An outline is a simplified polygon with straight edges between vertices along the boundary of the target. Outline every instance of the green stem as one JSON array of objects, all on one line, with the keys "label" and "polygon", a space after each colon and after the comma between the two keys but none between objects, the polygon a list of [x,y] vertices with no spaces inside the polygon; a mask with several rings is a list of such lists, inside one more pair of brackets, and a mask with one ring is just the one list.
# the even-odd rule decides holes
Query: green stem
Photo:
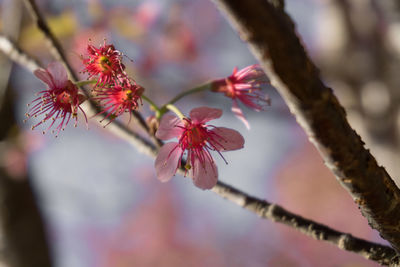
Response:
[{"label": "green stem", "polygon": [[159,107],[149,98],[143,94],[142,93],[141,97],[144,101],[145,100],[156,113],[156,117],[159,118],[160,116],[161,111]]},{"label": "green stem", "polygon": [[185,116],[183,114],[175,105],[171,104],[166,104],[165,107],[166,109],[170,109],[169,110],[174,112],[181,120],[185,118]]},{"label": "green stem", "polygon": [[75,83],[76,86],[81,87],[89,84],[93,84],[97,82],[97,80],[85,80],[83,81],[79,81]]},{"label": "green stem", "polygon": [[209,90],[210,88],[211,83],[208,83],[201,85],[197,87],[191,89],[187,91],[183,92],[179,94],[167,103],[168,104],[173,104],[182,98],[188,95],[203,91]]},{"label": "green stem", "polygon": [[[211,86],[211,83],[207,83],[191,89],[190,89],[179,94],[160,108],[159,110],[160,112],[157,117],[158,118],[160,119],[167,111],[169,109],[167,106],[173,104],[182,98],[188,95],[203,91],[210,90]],[[170,109],[172,112],[173,110]]]}]

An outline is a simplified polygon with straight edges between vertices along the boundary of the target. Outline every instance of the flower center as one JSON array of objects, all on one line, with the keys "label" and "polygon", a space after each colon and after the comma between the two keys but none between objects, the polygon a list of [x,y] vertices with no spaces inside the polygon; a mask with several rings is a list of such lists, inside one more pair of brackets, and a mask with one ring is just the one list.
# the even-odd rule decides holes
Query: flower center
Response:
[{"label": "flower center", "polygon": [[207,137],[207,131],[206,127],[205,127],[200,124],[196,125],[197,124],[193,124],[189,121],[186,121],[185,131],[182,135],[181,139],[182,149],[186,149],[187,148],[191,149],[194,148],[194,149],[201,148],[205,145],[206,145]]},{"label": "flower center", "polygon": [[134,95],[132,90],[130,89],[126,89],[118,92],[115,96],[115,102],[117,103],[121,103],[133,100]]},{"label": "flower center", "polygon": [[236,94],[236,92],[233,81],[229,78],[227,78],[226,81],[226,89],[225,94],[226,96],[231,98],[235,98]]},{"label": "flower center", "polygon": [[128,89],[128,90],[123,91],[124,96],[121,98],[126,101],[127,100],[132,100],[133,98],[133,94],[132,90]]},{"label": "flower center", "polygon": [[71,104],[72,102],[72,97],[70,93],[66,91],[61,92],[63,93],[58,94],[57,98],[56,96],[56,101],[59,101],[60,104]]},{"label": "flower center", "polygon": [[109,58],[108,57],[103,55],[104,56],[101,56],[98,60],[98,64],[100,68],[102,71],[106,71],[109,70],[112,64]]}]

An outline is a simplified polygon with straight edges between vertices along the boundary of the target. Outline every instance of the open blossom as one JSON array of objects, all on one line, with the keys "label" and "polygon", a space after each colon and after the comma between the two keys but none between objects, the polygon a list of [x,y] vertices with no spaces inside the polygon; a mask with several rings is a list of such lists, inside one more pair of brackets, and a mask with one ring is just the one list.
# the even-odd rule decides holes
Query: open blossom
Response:
[{"label": "open blossom", "polygon": [[137,109],[139,106],[139,101],[141,101],[141,96],[144,90],[144,88],[132,81],[125,79],[121,83],[117,83],[110,87],[98,88],[94,91],[96,95],[94,99],[100,102],[103,107],[103,111],[98,114],[101,114],[106,112],[109,114],[104,118],[111,118],[110,122],[125,112],[130,112]]},{"label": "open blossom", "polygon": [[122,55],[120,51],[116,50],[113,45],[109,45],[105,43],[98,48],[92,45],[88,45],[87,50],[88,54],[88,58],[83,58],[83,63],[85,66],[84,72],[87,72],[89,75],[88,79],[90,79],[98,75],[98,79],[96,85],[101,84],[112,84],[122,76],[122,77],[126,76],[124,71],[125,67],[122,63]]},{"label": "open blossom", "polygon": [[223,93],[228,97],[232,98],[233,102],[232,110],[237,117],[243,122],[248,129],[250,128],[249,124],[238,104],[238,100],[248,107],[256,111],[264,110],[266,107],[270,105],[270,98],[261,90],[263,85],[270,85],[270,81],[258,63],[239,70],[235,67],[232,74],[225,78],[213,81],[211,85],[211,91]]},{"label": "open blossom", "polygon": [[28,113],[26,114],[28,118],[38,116],[44,114],[44,118],[38,123],[31,128],[33,129],[51,119],[51,123],[48,127],[46,131],[49,130],[57,121],[58,125],[56,128],[57,134],[69,123],[71,116],[75,121],[75,126],[77,122],[77,112],[79,108],[83,113],[87,122],[86,115],[79,105],[85,100],[85,96],[78,93],[78,88],[68,79],[66,71],[60,62],[55,62],[49,64],[47,69],[39,69],[34,71],[35,76],[47,85],[48,89],[38,92],[40,96],[32,101],[32,105]]},{"label": "open blossom", "polygon": [[205,124],[209,121],[218,118],[222,115],[223,110],[205,107],[194,108],[190,113],[190,118],[180,119],[171,115],[166,115],[162,118],[159,128],[156,133],[156,137],[162,140],[168,140],[173,138],[177,138],[179,142],[171,142],[164,145],[160,150],[155,162],[155,167],[158,179],[163,182],[170,180],[180,166],[184,154],[187,154],[185,167],[193,179],[194,184],[201,189],[210,189],[217,183],[218,173],[217,167],[210,152],[217,151],[222,157],[221,152],[243,148],[244,140],[241,134],[234,130],[222,127],[217,127]]}]

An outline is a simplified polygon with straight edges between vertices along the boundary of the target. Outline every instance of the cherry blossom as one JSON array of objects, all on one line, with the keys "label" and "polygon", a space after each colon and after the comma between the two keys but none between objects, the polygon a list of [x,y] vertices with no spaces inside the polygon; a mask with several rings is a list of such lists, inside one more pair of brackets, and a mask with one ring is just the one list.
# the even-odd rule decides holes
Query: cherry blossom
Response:
[{"label": "cherry blossom", "polygon": [[38,123],[31,128],[33,129],[51,119],[52,121],[46,131],[49,130],[58,120],[59,123],[55,130],[58,136],[60,131],[64,129],[69,122],[71,118],[75,119],[75,126],[76,126],[78,117],[77,114],[79,108],[83,113],[87,122],[86,115],[79,105],[86,99],[84,95],[78,93],[78,88],[68,79],[66,71],[60,62],[55,62],[49,64],[47,69],[38,69],[34,71],[34,75],[47,85],[47,89],[39,92],[39,97],[33,100],[29,112],[25,115],[29,118],[38,116],[44,114],[44,118]]},{"label": "cherry blossom", "polygon": [[225,78],[213,81],[211,85],[211,90],[215,92],[219,92],[232,99],[233,101],[232,111],[245,125],[250,130],[250,126],[238,104],[238,100],[248,107],[256,111],[264,110],[266,107],[270,105],[270,98],[261,90],[264,85],[270,85],[270,81],[258,63],[246,67],[243,69],[239,70],[235,67],[232,74]]},{"label": "cherry blossom", "polygon": [[117,83],[110,87],[98,88],[94,90],[96,96],[92,99],[99,101],[103,107],[103,111],[98,114],[101,114],[107,112],[106,118],[110,117],[111,118],[110,122],[125,112],[131,112],[139,107],[139,100],[141,103],[141,96],[144,90],[144,88],[132,81],[126,79],[121,83]]},{"label": "cherry blossom", "polygon": [[84,73],[85,72],[89,74],[89,79],[98,76],[96,86],[100,84],[112,84],[120,78],[126,76],[124,71],[125,67],[122,63],[122,53],[115,49],[114,45],[105,43],[98,48],[94,46],[89,44],[87,47],[88,57],[83,59],[83,63],[85,67]]},{"label": "cherry blossom", "polygon": [[244,140],[241,134],[234,130],[222,127],[217,127],[205,124],[209,121],[218,118],[222,116],[222,110],[206,107],[194,108],[190,113],[190,117],[181,119],[171,115],[165,115],[162,119],[155,136],[162,140],[168,140],[173,138],[177,138],[179,142],[171,142],[164,145],[160,150],[155,162],[155,167],[158,179],[163,182],[170,180],[180,166],[185,153],[186,155],[186,162],[185,169],[193,179],[194,184],[201,189],[210,189],[217,183],[218,175],[217,167],[210,152],[215,151],[220,154],[223,159],[221,152],[235,150],[243,148]]}]

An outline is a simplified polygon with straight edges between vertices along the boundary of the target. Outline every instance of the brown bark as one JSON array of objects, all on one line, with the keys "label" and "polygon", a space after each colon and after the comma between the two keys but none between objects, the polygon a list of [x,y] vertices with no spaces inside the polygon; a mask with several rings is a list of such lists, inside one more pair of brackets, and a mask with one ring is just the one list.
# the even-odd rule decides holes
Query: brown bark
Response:
[{"label": "brown bark", "polygon": [[295,27],[293,21],[283,10],[275,8],[269,1],[263,0],[214,0],[221,10],[225,12],[243,39],[247,41],[256,57],[262,64],[267,73],[295,116],[298,122],[304,129],[310,140],[318,149],[326,164],[336,176],[338,180],[348,191],[359,206],[362,213],[368,220],[371,227],[379,231],[381,236],[389,242],[399,253],[400,249],[400,200],[400,191],[383,167],[379,166],[374,158],[364,146],[363,141],[347,122],[345,111],[334,96],[331,89],[324,85],[319,76],[319,71],[309,58],[295,32]]}]

